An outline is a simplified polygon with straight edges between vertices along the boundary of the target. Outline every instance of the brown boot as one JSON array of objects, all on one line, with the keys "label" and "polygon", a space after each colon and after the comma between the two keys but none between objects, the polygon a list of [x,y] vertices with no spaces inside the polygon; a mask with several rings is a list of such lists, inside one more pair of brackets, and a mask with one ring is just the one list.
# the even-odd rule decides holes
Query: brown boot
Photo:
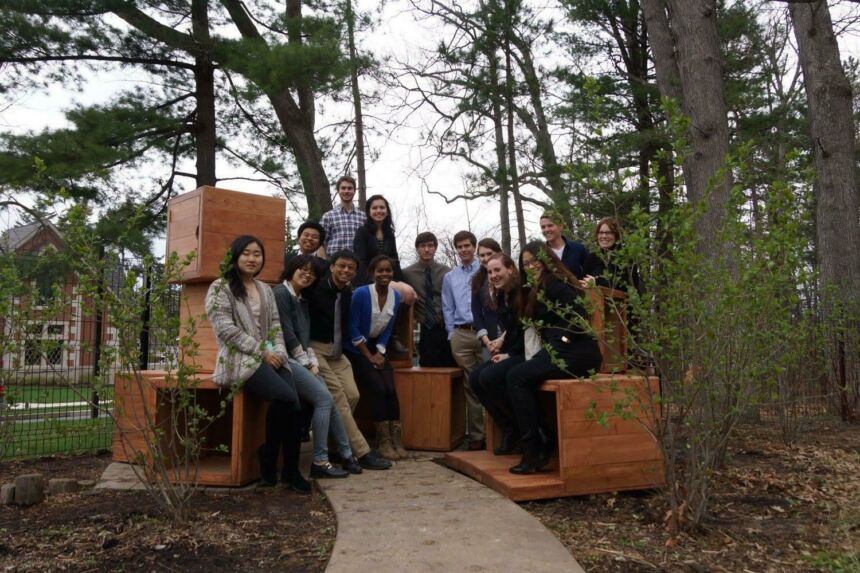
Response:
[{"label": "brown boot", "polygon": [[388,420],[383,422],[376,422],[375,425],[377,444],[376,450],[378,454],[387,459],[392,460],[398,460],[399,458],[396,451],[392,446]]},{"label": "brown boot", "polygon": [[400,459],[404,459],[408,457],[408,451],[403,447],[402,440],[402,423],[398,420],[390,421],[390,432],[392,445]]}]

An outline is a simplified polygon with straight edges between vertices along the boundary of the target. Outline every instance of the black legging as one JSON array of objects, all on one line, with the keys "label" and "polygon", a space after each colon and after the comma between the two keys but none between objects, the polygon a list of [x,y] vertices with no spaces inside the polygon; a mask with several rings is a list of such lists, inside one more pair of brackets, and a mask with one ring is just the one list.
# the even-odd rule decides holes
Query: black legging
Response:
[{"label": "black legging", "polygon": [[509,370],[525,361],[525,357],[521,355],[515,355],[497,363],[491,361],[485,362],[473,370],[469,376],[469,383],[473,391],[496,423],[506,432],[513,431],[516,423],[513,411],[509,401],[506,385],[506,376]]},{"label": "black legging", "polygon": [[507,393],[516,418],[516,422],[523,439],[529,439],[536,435],[539,425],[539,414],[536,394],[541,383],[551,379],[563,379],[572,377],[587,376],[589,372],[599,370],[601,363],[601,356],[596,342],[588,341],[569,349],[565,354],[558,353],[558,357],[567,363],[564,371],[553,363],[547,351],[543,348],[531,359],[522,362],[509,370],[506,377]]},{"label": "black legging", "polygon": [[266,444],[270,452],[276,452],[283,444],[284,468],[286,472],[298,472],[301,441],[301,405],[291,372],[283,366],[276,370],[264,362],[246,382],[244,388],[250,395],[256,398],[270,401],[266,416]]},{"label": "black legging", "polygon": [[[386,359],[383,368],[378,369],[362,354],[357,354],[350,352],[345,352],[352,366],[356,379],[362,381],[370,391],[371,409],[373,420],[377,422],[400,419],[400,411],[392,369],[390,363]],[[375,343],[368,342],[368,348],[372,354],[376,354]]]}]

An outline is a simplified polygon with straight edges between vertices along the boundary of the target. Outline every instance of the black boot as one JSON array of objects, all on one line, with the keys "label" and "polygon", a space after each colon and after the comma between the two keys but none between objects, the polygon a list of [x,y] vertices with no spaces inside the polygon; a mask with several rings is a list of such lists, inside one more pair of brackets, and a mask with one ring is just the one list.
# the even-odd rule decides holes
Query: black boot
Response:
[{"label": "black boot", "polygon": [[301,419],[298,412],[294,412],[284,437],[283,446],[283,467],[281,473],[281,482],[289,489],[305,494],[311,493],[311,485],[302,475],[299,469],[299,460],[301,444]]},{"label": "black boot", "polygon": [[506,455],[515,453],[520,451],[519,442],[519,436],[517,431],[512,427],[504,428],[501,443],[493,452],[496,455]]},{"label": "black boot", "polygon": [[538,472],[549,463],[549,455],[547,450],[537,431],[531,431],[522,436],[523,456],[519,464],[510,468],[509,471],[514,474],[529,474]]},{"label": "black boot", "polygon": [[277,481],[277,448],[265,442],[258,450],[258,455],[260,466],[261,486],[270,487],[276,485]]}]

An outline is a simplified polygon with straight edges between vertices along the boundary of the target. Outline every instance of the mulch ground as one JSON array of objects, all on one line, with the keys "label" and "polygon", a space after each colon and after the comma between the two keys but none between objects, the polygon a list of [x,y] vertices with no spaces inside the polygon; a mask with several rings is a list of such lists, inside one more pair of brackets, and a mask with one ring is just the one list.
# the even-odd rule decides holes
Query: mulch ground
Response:
[{"label": "mulch ground", "polygon": [[809,429],[794,447],[782,444],[776,429],[748,426],[740,428],[726,467],[715,475],[710,518],[703,528],[670,541],[663,524],[667,504],[659,492],[635,492],[560,499],[522,504],[557,535],[588,572],[739,572],[770,573],[820,571],[860,573],[860,427],[822,421]]},{"label": "mulch ground", "polygon": [[[0,570],[8,572],[81,571],[273,571],[308,572],[324,570],[336,537],[336,520],[323,495],[302,496],[281,488],[267,488],[256,492],[200,493],[192,500],[188,518],[178,524],[158,512],[152,498],[145,492],[92,491],[48,497],[42,504],[27,508],[0,505]],[[0,484],[24,473],[41,473],[46,477],[70,477],[96,480],[110,461],[109,455],[58,457],[27,461],[3,462],[0,466]]]}]

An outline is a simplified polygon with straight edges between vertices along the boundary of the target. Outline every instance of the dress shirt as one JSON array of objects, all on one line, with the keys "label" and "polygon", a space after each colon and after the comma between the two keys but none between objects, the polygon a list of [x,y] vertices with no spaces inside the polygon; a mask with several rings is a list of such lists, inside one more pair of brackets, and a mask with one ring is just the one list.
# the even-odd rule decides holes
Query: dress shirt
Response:
[{"label": "dress shirt", "polygon": [[471,290],[471,279],[481,266],[477,260],[473,260],[470,265],[459,265],[444,276],[442,294],[442,306],[446,329],[450,340],[456,325],[470,324],[473,322],[471,308],[472,295]]},{"label": "dress shirt", "polygon": [[325,249],[328,257],[340,250],[353,251],[353,243],[356,231],[366,223],[366,214],[354,206],[351,211],[345,210],[341,204],[325,213],[319,222],[326,232]]}]

